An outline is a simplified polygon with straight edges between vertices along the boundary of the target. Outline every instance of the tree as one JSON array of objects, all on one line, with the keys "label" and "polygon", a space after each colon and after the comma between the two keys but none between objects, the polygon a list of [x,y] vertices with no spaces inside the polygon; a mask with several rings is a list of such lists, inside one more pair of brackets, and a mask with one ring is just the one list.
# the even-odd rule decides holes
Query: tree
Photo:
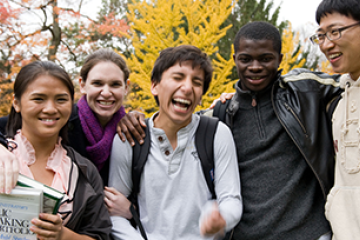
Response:
[{"label": "tree", "polygon": [[[230,25],[234,26],[228,30],[225,36],[220,39],[216,44],[219,48],[219,53],[224,59],[229,60],[231,59],[231,50],[230,46],[232,46],[236,34],[241,27],[247,23],[255,21],[265,21],[270,23],[278,28],[281,34],[287,25],[287,21],[281,21],[278,25],[278,19],[280,10],[280,6],[276,7],[271,15],[271,12],[274,7],[273,1],[260,0],[237,0],[231,13],[221,27]],[[237,73],[235,68],[233,68],[229,79],[237,79]]]},{"label": "tree", "polygon": [[[84,58],[91,52],[100,47],[109,47],[120,50],[121,41],[127,34],[129,27],[123,18],[124,14],[120,12],[119,6],[120,0],[102,1],[102,8],[97,16],[97,19],[93,19],[83,13],[83,0],[79,0],[64,2],[66,0],[1,0],[0,5],[0,84],[1,88],[8,88],[3,86],[5,84],[10,84],[21,67],[32,61],[39,60],[48,60],[56,62],[69,72],[73,78],[77,75]],[[0,98],[5,99],[3,95],[6,91],[0,91]],[[61,6],[65,3],[66,7]]]},{"label": "tree", "polygon": [[180,44],[189,44],[194,45],[204,51],[210,56],[215,56],[213,60],[214,66],[216,67],[213,81],[210,87],[209,93],[203,97],[202,108],[209,106],[213,99],[219,96],[221,89],[225,89],[222,85],[226,80],[227,75],[230,74],[228,64],[232,66],[232,62],[226,60],[216,53],[219,49],[214,45],[220,38],[224,36],[231,25],[221,27],[223,23],[231,12],[232,9],[231,0],[209,0],[205,1],[195,0],[153,0],[149,1],[135,2],[128,5],[129,11],[128,20],[132,30],[132,42],[134,49],[134,54],[129,57],[127,62],[132,71],[130,78],[132,85],[132,89],[128,97],[128,103],[131,108],[142,111],[148,116],[156,111],[157,107],[150,90],[151,85],[150,78],[151,71],[157,57],[162,49],[169,47],[177,46]]},{"label": "tree", "polygon": [[299,45],[299,33],[297,33],[294,37],[294,33],[292,31],[292,27],[290,23],[289,22],[288,28],[284,30],[282,37],[282,51],[283,57],[282,61],[280,65],[280,69],[282,69],[282,74],[284,74],[288,73],[291,69],[295,68],[299,68],[304,66],[306,60],[304,59],[299,60],[299,56],[301,53],[301,45]]}]

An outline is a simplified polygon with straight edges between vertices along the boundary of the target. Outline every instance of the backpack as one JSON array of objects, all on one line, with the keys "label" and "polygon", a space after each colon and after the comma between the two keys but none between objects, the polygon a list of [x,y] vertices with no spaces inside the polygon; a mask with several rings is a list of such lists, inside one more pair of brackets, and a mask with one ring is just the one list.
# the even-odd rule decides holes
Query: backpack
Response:
[{"label": "backpack", "polygon": [[[216,118],[212,118],[204,116],[200,116],[200,122],[195,134],[195,144],[207,185],[212,195],[212,199],[216,199],[216,197],[213,180],[214,172],[213,141],[219,120]],[[133,216],[131,222],[134,227],[138,226],[142,236],[146,240],[148,239],[140,221],[138,209],[139,210],[137,198],[139,191],[141,174],[142,174],[149,152],[150,146],[150,134],[148,124],[148,119],[146,119],[146,123],[147,127],[144,129],[146,134],[143,145],[140,145],[135,139],[135,145],[133,148],[132,171],[132,176],[133,186],[132,191],[128,198],[131,202],[130,210]]]},{"label": "backpack", "polygon": [[223,103],[220,101],[217,102],[214,108],[213,113],[213,117],[217,117],[220,121],[226,124],[227,124],[226,119],[226,115],[229,104],[231,101],[232,100],[228,100],[224,103]]}]

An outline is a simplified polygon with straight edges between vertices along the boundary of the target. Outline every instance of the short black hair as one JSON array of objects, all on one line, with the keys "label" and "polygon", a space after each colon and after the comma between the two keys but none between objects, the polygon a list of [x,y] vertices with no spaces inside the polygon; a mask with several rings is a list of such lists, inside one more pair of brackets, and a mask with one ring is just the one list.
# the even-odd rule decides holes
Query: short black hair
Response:
[{"label": "short black hair", "polygon": [[346,16],[351,17],[355,20],[360,22],[360,1],[358,0],[323,0],[319,5],[316,12],[316,20],[319,25],[320,23],[321,18],[329,14],[336,12]]},{"label": "short black hair", "polygon": [[[203,95],[205,94],[209,87],[212,78],[213,68],[210,60],[207,54],[196,47],[191,45],[182,45],[175,47],[170,47],[162,50],[154,65],[151,76],[151,83],[160,83],[163,72],[178,63],[180,64],[185,61],[192,61],[192,67],[194,68],[198,66],[204,71],[204,78]],[[156,102],[158,103],[157,97],[155,97]]]},{"label": "short black hair", "polygon": [[271,24],[267,22],[261,21],[256,21],[246,24],[242,27],[240,29],[237,33],[234,40],[234,47],[235,53],[239,51],[239,43],[241,39],[258,40],[269,40],[273,41],[273,44],[274,50],[281,54],[282,43],[281,42],[281,36],[279,31],[276,27]]}]

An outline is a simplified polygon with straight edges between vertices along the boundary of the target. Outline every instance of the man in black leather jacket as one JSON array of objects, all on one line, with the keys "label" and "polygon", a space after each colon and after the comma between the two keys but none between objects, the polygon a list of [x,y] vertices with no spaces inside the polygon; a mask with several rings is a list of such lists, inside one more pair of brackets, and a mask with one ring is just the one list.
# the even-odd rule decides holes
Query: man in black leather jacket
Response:
[{"label": "man in black leather jacket", "polygon": [[232,239],[250,240],[267,239],[331,239],[331,230],[324,214],[324,207],[326,196],[333,184],[334,168],[334,156],[330,121],[328,109],[332,102],[343,91],[339,88],[338,75],[331,76],[323,73],[311,72],[305,69],[297,69],[281,77],[278,68],[282,59],[281,50],[281,38],[277,29],[270,24],[262,22],[252,22],[241,28],[236,37],[234,43],[235,52],[234,59],[240,79],[235,86],[236,92],[232,99],[227,107],[225,122],[231,127],[237,148],[244,206],[244,212],[240,223],[236,226]]}]

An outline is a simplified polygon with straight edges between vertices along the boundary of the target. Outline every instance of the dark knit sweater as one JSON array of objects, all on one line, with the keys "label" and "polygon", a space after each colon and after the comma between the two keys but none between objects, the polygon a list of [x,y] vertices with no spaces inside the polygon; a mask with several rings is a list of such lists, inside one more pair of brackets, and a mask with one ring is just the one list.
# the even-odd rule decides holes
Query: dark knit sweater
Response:
[{"label": "dark knit sweater", "polygon": [[268,88],[258,94],[237,90],[239,99],[239,109],[234,117],[233,128],[233,133],[237,148],[239,164],[244,210],[240,223],[236,226],[233,239],[240,240],[255,240],[276,239],[307,240],[316,239],[331,230],[324,216],[324,201],[320,187],[313,173],[298,149],[285,130],[276,116],[271,103],[271,85]]}]

